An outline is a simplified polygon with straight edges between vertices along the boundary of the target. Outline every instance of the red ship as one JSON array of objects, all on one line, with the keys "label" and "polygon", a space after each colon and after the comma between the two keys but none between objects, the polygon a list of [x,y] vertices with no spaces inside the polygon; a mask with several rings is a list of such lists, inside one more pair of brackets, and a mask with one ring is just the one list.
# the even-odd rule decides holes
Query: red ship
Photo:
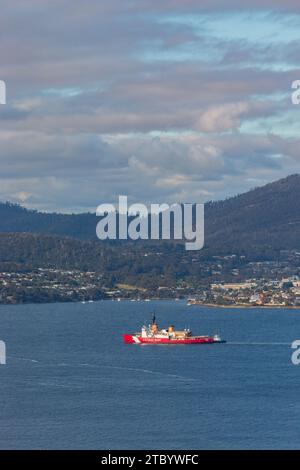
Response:
[{"label": "red ship", "polygon": [[124,334],[123,337],[126,344],[168,344],[166,345],[174,344],[201,344],[224,343],[225,341],[221,339],[219,335],[207,336],[193,336],[191,331],[188,328],[181,331],[176,331],[172,325],[165,329],[159,329],[154,317],[151,325],[142,327],[141,332],[130,334]]}]

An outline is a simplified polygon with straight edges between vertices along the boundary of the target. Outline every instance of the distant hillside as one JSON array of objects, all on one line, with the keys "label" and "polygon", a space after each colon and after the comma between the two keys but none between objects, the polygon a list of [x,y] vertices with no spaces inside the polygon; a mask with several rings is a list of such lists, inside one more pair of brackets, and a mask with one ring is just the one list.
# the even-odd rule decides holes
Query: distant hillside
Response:
[{"label": "distant hillside", "polygon": [[0,203],[0,232],[19,232],[38,233],[63,236],[67,236],[84,240],[96,239],[95,230],[97,220],[95,214],[88,213],[78,214],[69,214],[47,213],[40,212],[33,210],[28,210],[18,205],[8,202],[4,203]]},{"label": "distant hillside", "polygon": [[107,284],[112,285],[118,281],[127,282],[137,285],[141,284],[150,287],[159,285],[161,276],[165,277],[163,283],[172,284],[174,280],[185,276],[188,272],[184,265],[180,263],[174,263],[174,259],[181,260],[185,253],[182,245],[168,243],[167,249],[158,251],[156,245],[150,243],[145,254],[145,245],[141,244],[131,243],[116,246],[116,245],[98,241],[86,241],[76,240],[71,238],[37,234],[21,233],[0,233],[0,272],[13,272],[30,271],[40,268],[67,270],[94,271],[102,273]]},{"label": "distant hillside", "polygon": [[[293,175],[286,178],[223,201],[207,203],[205,211],[205,249],[200,253],[205,257],[220,254],[237,253],[246,255],[254,258],[273,259],[279,250],[290,249],[300,250],[300,175]],[[98,218],[92,213],[67,215],[54,213],[50,214],[32,211],[10,203],[0,203],[0,232],[20,232],[68,237],[89,241],[96,240],[96,246],[101,247],[105,246],[111,254],[117,243],[113,242],[104,245],[96,239],[95,230]],[[64,243],[64,248],[72,244],[78,248],[82,246],[70,240]],[[168,250],[169,244],[159,242],[159,248]],[[8,244],[9,237],[2,237],[2,243]],[[34,236],[35,246],[38,247],[39,238]],[[140,246],[144,243],[149,247],[149,242],[142,242]],[[13,238],[15,244],[17,239],[15,234]],[[5,246],[0,260],[5,253]],[[90,245],[84,245],[84,250]]]},{"label": "distant hillside", "polygon": [[293,175],[223,201],[206,204],[206,244],[212,251],[225,252],[236,250],[247,253],[261,253],[272,250],[300,249],[300,175]]}]

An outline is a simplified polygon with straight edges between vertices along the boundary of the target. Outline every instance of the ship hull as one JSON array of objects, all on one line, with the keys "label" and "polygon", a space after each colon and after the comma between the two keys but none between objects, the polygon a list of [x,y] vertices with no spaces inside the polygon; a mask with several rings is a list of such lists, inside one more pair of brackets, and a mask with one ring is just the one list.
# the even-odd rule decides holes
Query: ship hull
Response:
[{"label": "ship hull", "polygon": [[183,338],[170,338],[172,339],[167,338],[147,337],[143,337],[139,335],[134,335],[125,334],[123,337],[125,344],[151,344],[162,345],[197,344],[208,344],[219,343],[223,343],[226,341],[217,340],[212,337],[208,336],[203,336]]}]

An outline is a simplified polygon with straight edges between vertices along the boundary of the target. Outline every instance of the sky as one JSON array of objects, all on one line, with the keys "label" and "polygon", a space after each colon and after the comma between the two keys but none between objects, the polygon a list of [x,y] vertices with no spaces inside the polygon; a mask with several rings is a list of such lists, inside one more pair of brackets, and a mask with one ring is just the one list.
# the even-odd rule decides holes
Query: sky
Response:
[{"label": "sky", "polygon": [[129,202],[154,203],[201,202],[225,198],[300,171],[300,140],[299,129],[300,107],[291,102],[292,82],[300,79],[300,2],[295,0],[217,0],[90,0],[86,2],[75,0],[2,0],[0,23],[0,79],[5,81],[7,89],[7,103],[0,106],[0,200],[20,203],[26,207],[47,211],[70,212],[94,211],[100,203],[116,203],[119,195],[128,195]]}]

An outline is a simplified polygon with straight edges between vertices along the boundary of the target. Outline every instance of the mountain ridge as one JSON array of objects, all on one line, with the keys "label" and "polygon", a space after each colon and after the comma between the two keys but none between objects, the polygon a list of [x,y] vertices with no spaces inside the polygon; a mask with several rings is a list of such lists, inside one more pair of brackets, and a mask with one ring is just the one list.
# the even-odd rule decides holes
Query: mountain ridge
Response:
[{"label": "mountain ridge", "polygon": [[[298,203],[300,199],[300,174],[295,174],[249,191],[221,201],[205,203],[205,246],[202,252],[202,256],[209,256],[232,253],[234,251],[255,257],[264,256],[264,252],[276,251],[287,249],[300,249],[300,207]],[[73,214],[45,213],[27,209],[21,206],[7,202],[8,203],[0,203],[0,233],[21,233],[36,234],[66,238],[102,244],[96,237],[96,226],[99,218],[93,213]],[[166,242],[139,241],[138,244],[153,244],[163,246]],[[104,244],[113,248],[120,242],[109,241]]]}]

